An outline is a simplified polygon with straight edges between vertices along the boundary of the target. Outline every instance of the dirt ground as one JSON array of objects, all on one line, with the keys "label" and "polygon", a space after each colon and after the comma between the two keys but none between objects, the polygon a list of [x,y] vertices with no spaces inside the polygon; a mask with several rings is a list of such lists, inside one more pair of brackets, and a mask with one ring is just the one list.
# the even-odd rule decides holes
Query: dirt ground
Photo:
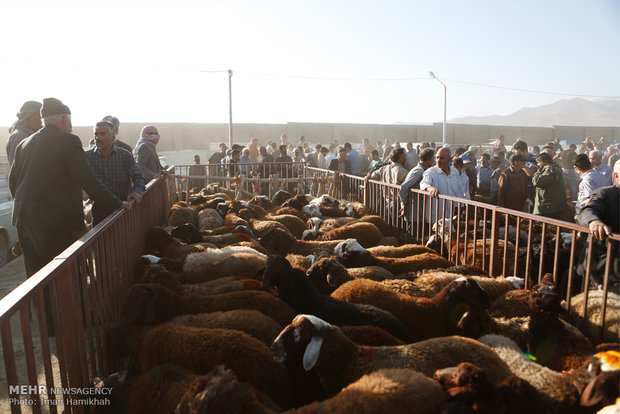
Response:
[{"label": "dirt ground", "polygon": [[[26,279],[23,260],[23,257],[18,257],[7,264],[0,269],[0,297],[4,297],[11,291]],[[22,332],[19,320],[19,315],[16,315],[11,318],[11,329],[18,381],[18,385],[29,385],[32,383],[28,379],[26,368],[26,362],[24,356],[24,348],[22,336]],[[37,317],[31,319],[31,329],[36,358],[37,384],[46,384],[41,355],[40,337],[39,339]],[[9,399],[7,381],[4,359],[0,359],[0,413],[9,413],[11,405]],[[54,372],[54,382],[55,386],[60,386],[58,363],[53,354],[52,356],[52,368]],[[56,347],[55,341],[51,338],[49,345],[54,355]],[[21,406],[22,412],[27,413],[33,412],[30,406]],[[49,413],[49,407],[42,407],[42,412]],[[24,401],[29,397],[25,395],[18,397]],[[36,316],[36,310],[32,306],[32,313]],[[62,406],[58,406],[59,412],[62,412]],[[0,351],[3,349],[0,344]]]}]

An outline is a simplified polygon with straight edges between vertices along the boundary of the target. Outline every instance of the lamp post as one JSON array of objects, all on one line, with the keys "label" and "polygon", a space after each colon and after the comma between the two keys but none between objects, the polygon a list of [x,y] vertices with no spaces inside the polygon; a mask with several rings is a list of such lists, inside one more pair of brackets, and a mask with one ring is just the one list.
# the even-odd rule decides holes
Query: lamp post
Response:
[{"label": "lamp post", "polygon": [[429,73],[430,77],[438,81],[444,88],[444,108],[443,129],[443,145],[447,144],[446,143],[446,119],[447,97],[447,88],[445,84],[438,78],[435,75],[431,70]]},{"label": "lamp post", "polygon": [[233,133],[232,112],[232,84],[231,86],[233,72],[229,68],[228,72],[229,78],[229,148],[232,148],[233,140]]}]

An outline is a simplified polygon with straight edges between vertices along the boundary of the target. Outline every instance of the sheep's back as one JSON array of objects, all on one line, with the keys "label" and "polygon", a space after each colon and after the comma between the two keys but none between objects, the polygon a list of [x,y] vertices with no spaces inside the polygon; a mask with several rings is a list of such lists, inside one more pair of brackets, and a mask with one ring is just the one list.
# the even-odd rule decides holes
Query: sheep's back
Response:
[{"label": "sheep's back", "polygon": [[367,249],[371,253],[376,256],[388,257],[401,258],[415,255],[423,253],[436,253],[435,251],[427,247],[422,245],[412,244],[406,244],[399,246],[381,246],[371,247]]},{"label": "sheep's back", "polygon": [[322,240],[345,240],[350,238],[354,238],[364,247],[369,247],[377,245],[384,236],[374,224],[365,222],[357,222],[350,224],[331,230],[323,235]]}]

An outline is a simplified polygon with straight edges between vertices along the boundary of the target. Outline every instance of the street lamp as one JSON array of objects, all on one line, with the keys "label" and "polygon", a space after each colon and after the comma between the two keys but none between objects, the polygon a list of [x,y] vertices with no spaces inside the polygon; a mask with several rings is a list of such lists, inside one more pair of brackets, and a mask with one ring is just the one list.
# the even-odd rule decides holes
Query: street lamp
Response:
[{"label": "street lamp", "polygon": [[431,70],[429,73],[430,77],[438,81],[444,88],[444,109],[443,130],[443,145],[447,144],[446,143],[446,119],[447,97],[447,88],[445,84],[438,78],[435,75]]}]

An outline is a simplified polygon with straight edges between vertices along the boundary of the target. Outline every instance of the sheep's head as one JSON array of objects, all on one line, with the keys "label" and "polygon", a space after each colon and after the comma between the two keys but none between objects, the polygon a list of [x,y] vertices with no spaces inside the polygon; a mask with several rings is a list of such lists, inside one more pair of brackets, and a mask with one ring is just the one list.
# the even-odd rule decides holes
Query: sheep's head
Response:
[{"label": "sheep's head", "polygon": [[130,326],[140,324],[150,324],[162,322],[174,314],[175,310],[178,306],[179,297],[173,291],[161,285],[143,284],[135,284],[130,289],[125,300],[122,311],[126,324]]},{"label": "sheep's head", "polygon": [[184,224],[176,227],[171,230],[171,236],[180,240],[188,244],[199,243],[203,241],[202,235],[198,229],[193,224],[189,223]]},{"label": "sheep's head", "polygon": [[339,203],[337,199],[328,195],[325,194],[311,201],[313,203],[315,203],[323,207],[338,207]]},{"label": "sheep's head", "polygon": [[271,201],[273,205],[277,206],[281,206],[285,201],[291,198],[292,198],[292,194],[290,192],[283,190],[278,190],[274,195]]},{"label": "sheep's head", "polygon": [[351,238],[345,240],[337,245],[334,250],[334,253],[339,261],[343,264],[348,267],[358,267],[362,265],[360,262],[362,256],[368,254],[367,250],[358,243],[356,239]]},{"label": "sheep's head", "polygon": [[561,305],[561,299],[555,286],[552,284],[541,283],[535,287],[529,297],[529,304],[530,308],[533,313],[542,313],[544,312],[554,314],[559,314],[565,311],[564,310]]},{"label": "sheep's head", "polygon": [[349,203],[345,206],[344,211],[345,215],[348,217],[356,217],[356,211],[354,205],[350,203]]},{"label": "sheep's head", "polygon": [[138,260],[134,266],[133,270],[134,280],[134,284],[140,281],[144,275],[146,266],[159,263],[161,260],[161,258],[153,255],[143,255]]},{"label": "sheep's head", "polygon": [[249,227],[245,225],[238,225],[233,229],[232,233],[246,234],[247,235],[254,239],[256,238],[254,234],[250,228],[249,230]]},{"label": "sheep's head", "polygon": [[162,227],[153,227],[146,231],[145,238],[145,245],[147,252],[155,252],[166,247],[168,245],[174,243],[172,236]]},{"label": "sheep's head", "polygon": [[473,364],[464,362],[455,367],[451,367],[438,370],[434,373],[433,378],[436,379],[453,399],[458,399],[465,394],[477,394],[494,395],[495,393],[493,384],[484,370]]},{"label": "sheep's head", "polygon": [[282,228],[271,228],[262,236],[260,240],[260,244],[267,249],[280,254],[286,254],[290,250],[291,246],[295,241],[295,238]]},{"label": "sheep's head", "polygon": [[226,202],[220,202],[215,206],[215,210],[223,217],[224,217],[229,213],[230,209],[230,208]]},{"label": "sheep's head", "polygon": [[315,262],[308,270],[306,274],[313,285],[322,293],[329,294],[335,290],[336,288],[350,279],[349,274],[342,264],[340,264],[334,257],[323,257]]},{"label": "sheep's head", "polygon": [[282,203],[281,208],[285,208],[289,207],[294,209],[297,210],[301,210],[304,206],[304,204],[294,197],[289,199]]},{"label": "sheep's head", "polygon": [[143,283],[158,284],[164,286],[176,292],[180,292],[182,288],[182,284],[161,264],[150,264],[145,267],[144,275],[143,275],[139,283]]},{"label": "sheep's head", "polygon": [[490,301],[487,293],[474,279],[463,277],[459,277],[459,278],[450,283],[444,290],[451,300],[457,302],[464,302],[476,311],[483,311],[490,307]]},{"label": "sheep's head", "polygon": [[201,195],[190,200],[189,204],[190,206],[194,206],[202,204],[206,202],[207,200],[206,198]]},{"label": "sheep's head", "polygon": [[302,207],[301,211],[312,217],[321,218],[322,214],[318,205],[313,203],[311,203]]},{"label": "sheep's head", "polygon": [[266,412],[279,409],[272,401],[264,401],[268,398],[257,390],[249,383],[239,382],[234,372],[223,365],[219,365],[211,372],[196,379],[189,387],[187,391],[180,400],[174,412],[181,414],[200,413],[227,412]]},{"label": "sheep's head", "polygon": [[250,203],[256,205],[260,206],[263,210],[270,211],[273,207],[273,205],[267,196],[262,195],[258,195],[253,197],[250,201]]},{"label": "sheep's head", "polygon": [[333,329],[332,325],[314,316],[301,314],[296,316],[293,320],[278,336],[274,341],[271,347],[272,353],[277,361],[283,363],[292,358],[294,358],[303,354],[303,367],[307,372],[314,367],[318,360],[323,342],[322,330]]},{"label": "sheep's head", "polygon": [[282,274],[292,269],[292,267],[286,258],[278,255],[271,255],[267,258],[266,267],[263,274],[263,279],[262,288],[278,287],[280,280]]}]

